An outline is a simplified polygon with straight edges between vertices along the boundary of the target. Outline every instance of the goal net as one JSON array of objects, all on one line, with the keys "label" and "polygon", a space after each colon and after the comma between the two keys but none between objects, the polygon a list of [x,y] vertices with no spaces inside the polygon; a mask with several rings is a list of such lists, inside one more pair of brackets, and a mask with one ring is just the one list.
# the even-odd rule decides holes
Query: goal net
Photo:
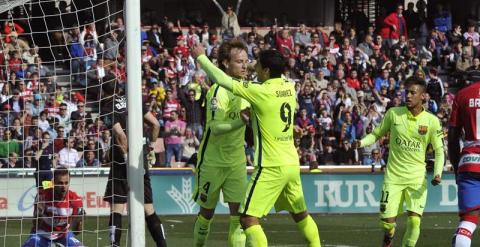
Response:
[{"label": "goal net", "polygon": [[[108,246],[110,238],[108,228],[109,204],[103,200],[109,169],[109,151],[113,142],[111,124],[106,117],[114,111],[102,107],[102,85],[113,81],[123,90],[126,86],[123,9],[123,1],[109,0],[0,0],[0,168],[0,235],[0,246],[22,246],[32,233],[42,231],[40,224],[58,224],[64,211],[58,208],[49,213],[50,217],[33,216],[41,191],[51,186],[53,167],[67,167],[70,172],[70,190],[80,195],[85,213],[83,217],[83,228],[75,237],[86,246]],[[126,228],[122,235],[122,246],[128,242],[128,236]],[[123,223],[124,229],[129,224]],[[48,204],[46,211],[51,210]]]}]

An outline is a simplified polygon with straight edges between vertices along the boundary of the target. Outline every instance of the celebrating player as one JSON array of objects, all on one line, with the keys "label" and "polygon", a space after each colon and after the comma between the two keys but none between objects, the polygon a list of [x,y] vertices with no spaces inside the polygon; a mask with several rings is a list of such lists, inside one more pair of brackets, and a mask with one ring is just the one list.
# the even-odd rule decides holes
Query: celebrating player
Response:
[{"label": "celebrating player", "polygon": [[[453,103],[449,124],[448,139],[448,148],[450,160],[454,168],[457,180],[458,192],[458,201],[460,222],[452,240],[452,247],[466,247],[471,246],[471,239],[475,230],[477,225],[480,206],[480,199],[479,195],[480,191],[480,137],[478,125],[478,114],[480,110],[480,101],[479,97],[480,83],[477,82],[463,89],[458,92]],[[462,135],[462,130],[464,133],[464,145],[461,154],[459,141]]]},{"label": "celebrating player", "polygon": [[[124,212],[127,201],[128,193],[127,166],[128,142],[126,134],[124,130],[127,123],[127,110],[126,97],[119,91],[114,79],[102,84],[104,102],[102,102],[102,110],[105,122],[112,124],[114,143],[111,152],[112,161],[105,193],[104,200],[110,202],[111,210],[109,225],[110,229],[110,241],[113,246],[120,246],[122,222],[122,213]],[[145,175],[144,176],[144,202],[145,218],[148,229],[157,245],[162,247],[166,246],[166,242],[162,224],[154,210],[152,192],[147,162],[144,162]],[[151,153],[160,130],[160,124],[150,111],[144,111],[144,120],[150,127],[150,142],[149,147]]]},{"label": "celebrating player", "polygon": [[435,154],[434,177],[431,183],[435,186],[440,184],[444,163],[443,132],[438,118],[423,108],[423,102],[425,98],[426,88],[424,80],[414,77],[410,77],[405,81],[406,91],[406,107],[395,107],[388,110],[380,125],[370,134],[366,136],[360,141],[355,141],[354,147],[362,147],[372,145],[380,138],[390,132],[390,151],[382,189],[382,195],[380,201],[380,207],[381,227],[385,233],[383,242],[383,246],[393,246],[392,242],[395,233],[396,221],[399,212],[403,212],[403,204],[406,203],[408,215],[406,231],[401,246],[415,246],[419,236],[421,219],[426,202],[427,194],[425,157],[428,144],[432,144]]},{"label": "celebrating player", "polygon": [[294,84],[280,77],[285,68],[285,62],[281,54],[274,50],[266,50],[261,52],[255,68],[258,77],[262,85],[230,77],[212,64],[206,56],[202,45],[197,45],[192,52],[194,56],[210,78],[221,86],[248,101],[252,107],[251,117],[254,134],[255,150],[255,168],[248,185],[245,198],[242,202],[240,208],[241,217],[240,221],[247,237],[248,243],[255,247],[260,246],[267,246],[267,238],[259,223],[259,219],[267,214],[274,205],[277,211],[288,210],[311,247],[320,245],[320,238],[316,224],[307,211],[302,189],[300,174],[299,158],[293,140],[293,131],[294,127],[293,120],[296,101]]},{"label": "celebrating player", "polygon": [[82,218],[84,214],[81,197],[74,192],[69,190],[69,185],[70,179],[68,169],[61,167],[54,170],[54,177],[53,181],[54,187],[41,190],[37,202],[36,200],[32,232],[22,247],[48,247],[54,244],[60,244],[64,246],[84,246],[81,242],[75,238],[75,235],[82,231]]},{"label": "celebrating player", "polygon": [[[203,137],[198,154],[196,189],[193,199],[201,206],[194,228],[194,246],[204,246],[209,233],[211,223],[215,208],[219,199],[221,189],[223,193],[224,201],[228,203],[230,211],[230,222],[228,238],[228,246],[245,246],[245,236],[241,228],[238,210],[241,202],[243,200],[247,183],[246,168],[246,160],[244,147],[245,124],[249,119],[241,111],[248,106],[248,102],[217,85],[211,87],[206,96],[206,106],[207,110],[206,133]],[[232,77],[243,79],[247,76],[247,67],[248,59],[246,46],[241,40],[233,39],[222,44],[219,49],[220,68]]]}]

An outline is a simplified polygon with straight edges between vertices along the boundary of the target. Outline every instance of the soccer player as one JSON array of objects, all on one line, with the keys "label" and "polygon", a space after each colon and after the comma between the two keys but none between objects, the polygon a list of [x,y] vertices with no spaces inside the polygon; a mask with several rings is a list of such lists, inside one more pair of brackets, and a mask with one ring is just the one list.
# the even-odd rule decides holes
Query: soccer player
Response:
[{"label": "soccer player", "polygon": [[273,205],[278,210],[288,210],[311,247],[320,246],[320,239],[317,227],[312,217],[308,214],[301,185],[299,159],[293,140],[294,128],[293,120],[296,107],[296,100],[294,84],[281,77],[286,65],[285,60],[277,50],[267,50],[260,52],[255,68],[260,84],[250,82],[228,76],[221,70],[214,66],[206,56],[202,45],[197,45],[193,50],[194,57],[212,80],[224,88],[245,99],[251,104],[251,116],[254,135],[255,151],[254,163],[255,168],[247,187],[245,198],[242,202],[239,211],[241,215],[241,224],[247,237],[247,242],[252,246],[267,247],[267,239],[258,219],[268,214]]},{"label": "soccer player", "polygon": [[[466,247],[471,245],[471,239],[476,228],[478,220],[480,205],[480,199],[479,195],[480,191],[480,135],[478,126],[479,122],[478,115],[480,111],[480,98],[478,93],[480,89],[480,83],[476,82],[458,92],[453,103],[449,124],[448,139],[448,148],[450,160],[454,168],[457,180],[458,192],[458,201],[460,222],[452,240],[452,247]],[[463,148],[461,152],[459,143],[463,130],[464,136]]]},{"label": "soccer player", "polygon": [[390,151],[386,169],[380,202],[380,225],[384,233],[383,246],[388,247],[392,246],[396,223],[396,218],[400,212],[403,212],[403,206],[405,202],[408,215],[406,231],[401,246],[415,246],[419,236],[421,219],[426,202],[427,195],[426,172],[426,166],[425,159],[427,147],[430,143],[435,153],[434,176],[431,182],[434,186],[440,184],[444,163],[443,131],[438,118],[423,108],[423,101],[425,100],[426,88],[424,81],[415,77],[411,77],[405,80],[406,92],[406,106],[392,108],[388,110],[380,125],[362,139],[354,142],[354,147],[364,147],[374,144],[379,138],[390,133]]},{"label": "soccer player", "polygon": [[39,192],[39,196],[35,204],[35,208],[32,232],[29,237],[23,245],[23,247],[48,247],[54,244],[60,244],[63,246],[84,246],[81,242],[75,238],[75,235],[82,231],[82,218],[84,214],[82,198],[68,188],[70,180],[68,169],[61,167],[54,170],[53,188],[44,189]]},{"label": "soccer player", "polygon": [[[228,203],[230,212],[230,219],[228,239],[228,246],[245,246],[245,236],[240,225],[240,217],[238,211],[240,204],[244,197],[247,183],[246,162],[244,147],[245,123],[248,123],[248,117],[241,112],[249,105],[246,101],[216,84],[208,90],[206,97],[206,133],[203,137],[198,153],[197,176],[194,199],[200,207],[194,229],[194,246],[204,246],[210,230],[210,226],[221,191],[223,192],[224,201]],[[230,76],[241,79],[246,78],[248,58],[246,45],[236,38],[223,43],[219,49],[219,67]]]},{"label": "soccer player", "polygon": [[[113,146],[110,152],[111,164],[108,181],[104,197],[104,200],[110,203],[111,211],[109,224],[110,238],[112,246],[120,246],[122,222],[122,214],[125,209],[129,190],[127,177],[128,147],[128,143],[127,136],[124,130],[127,123],[127,106],[126,97],[118,90],[118,86],[115,79],[110,79],[102,85],[103,100],[101,108],[105,123],[110,123],[113,131]],[[148,167],[148,162],[144,162],[145,175],[144,176],[144,202],[145,218],[148,229],[152,236],[158,247],[162,247],[166,246],[164,230],[161,222],[154,210],[152,192]],[[160,130],[160,125],[158,121],[148,109],[144,109],[144,121],[150,128],[150,141],[149,146],[150,154],[147,155],[151,157],[152,150]]]}]

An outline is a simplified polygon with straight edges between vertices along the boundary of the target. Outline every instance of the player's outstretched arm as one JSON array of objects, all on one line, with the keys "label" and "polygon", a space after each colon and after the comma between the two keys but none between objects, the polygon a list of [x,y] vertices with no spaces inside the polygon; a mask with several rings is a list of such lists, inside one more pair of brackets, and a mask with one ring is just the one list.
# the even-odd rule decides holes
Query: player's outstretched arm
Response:
[{"label": "player's outstretched arm", "polygon": [[233,89],[233,79],[212,63],[205,54],[205,49],[202,44],[198,44],[194,46],[192,52],[192,56],[196,59],[211,80],[230,91],[234,90]]}]

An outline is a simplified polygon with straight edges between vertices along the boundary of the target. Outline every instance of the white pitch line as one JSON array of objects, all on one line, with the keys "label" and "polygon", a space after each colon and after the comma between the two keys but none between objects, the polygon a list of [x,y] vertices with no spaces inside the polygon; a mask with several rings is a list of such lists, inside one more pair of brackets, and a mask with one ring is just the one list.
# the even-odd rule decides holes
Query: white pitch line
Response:
[{"label": "white pitch line", "polygon": [[166,220],[166,222],[177,223],[184,223],[184,221],[178,220]]}]

